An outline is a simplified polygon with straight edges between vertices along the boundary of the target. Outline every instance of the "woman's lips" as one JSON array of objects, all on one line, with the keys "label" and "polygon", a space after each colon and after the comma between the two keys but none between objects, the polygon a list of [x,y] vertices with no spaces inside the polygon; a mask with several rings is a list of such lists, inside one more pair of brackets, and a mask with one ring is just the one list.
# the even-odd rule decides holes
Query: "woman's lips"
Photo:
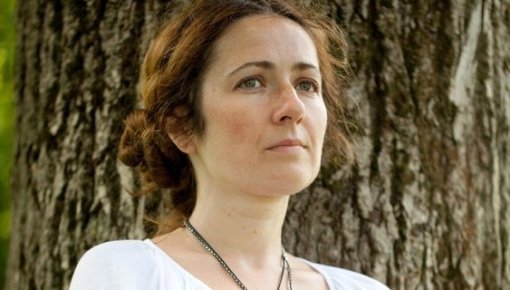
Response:
[{"label": "woman's lips", "polygon": [[276,144],[271,146],[266,149],[272,151],[287,152],[292,152],[299,151],[305,148],[305,147],[302,142],[298,139],[284,139]]}]

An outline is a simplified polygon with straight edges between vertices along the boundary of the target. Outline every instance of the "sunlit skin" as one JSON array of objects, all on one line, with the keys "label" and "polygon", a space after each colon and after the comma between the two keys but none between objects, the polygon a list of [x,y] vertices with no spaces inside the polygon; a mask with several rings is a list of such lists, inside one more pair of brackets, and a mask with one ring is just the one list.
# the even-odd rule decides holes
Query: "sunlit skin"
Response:
[{"label": "sunlit skin", "polygon": [[[171,136],[180,149],[190,157],[197,181],[197,203],[190,221],[223,257],[249,289],[275,289],[280,270],[281,232],[289,197],[307,187],[318,175],[327,120],[326,108],[321,93],[321,77],[318,58],[314,43],[306,31],[297,24],[281,16],[263,15],[243,18],[228,28],[216,43],[210,63],[202,76],[201,85],[201,108],[205,121],[205,133],[201,136],[192,136],[186,140]],[[235,289],[232,279],[219,267],[217,263],[186,230],[181,228],[165,236],[153,239],[164,251],[191,273],[214,289]],[[291,263],[295,276],[295,289],[326,289],[322,277],[297,258],[291,257]]]}]

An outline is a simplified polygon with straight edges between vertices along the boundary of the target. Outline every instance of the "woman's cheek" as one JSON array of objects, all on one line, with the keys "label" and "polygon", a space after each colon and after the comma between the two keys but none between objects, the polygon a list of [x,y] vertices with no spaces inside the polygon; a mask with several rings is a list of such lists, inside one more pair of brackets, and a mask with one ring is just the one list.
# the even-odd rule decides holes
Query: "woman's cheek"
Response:
[{"label": "woman's cheek", "polygon": [[221,120],[221,128],[224,128],[224,137],[231,142],[234,142],[233,146],[238,146],[248,141],[250,136],[249,135],[254,133],[254,123],[247,112],[242,111],[234,108],[226,110],[221,114],[223,116]]}]

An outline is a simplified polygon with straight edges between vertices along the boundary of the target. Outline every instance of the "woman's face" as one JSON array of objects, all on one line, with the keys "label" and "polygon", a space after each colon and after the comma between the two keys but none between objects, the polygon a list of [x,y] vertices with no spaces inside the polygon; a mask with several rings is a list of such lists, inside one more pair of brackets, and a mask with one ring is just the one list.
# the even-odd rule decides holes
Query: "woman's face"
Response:
[{"label": "woman's face", "polygon": [[243,18],[228,28],[215,44],[210,64],[204,73],[201,85],[201,108],[205,123],[205,134],[193,141],[194,149],[190,156],[196,174],[199,190],[210,191],[214,189],[243,192],[258,195],[273,196],[297,193],[310,184],[318,174],[327,120],[326,108],[321,94],[321,77],[316,49],[313,41],[306,31],[293,21],[279,16],[260,15]]}]

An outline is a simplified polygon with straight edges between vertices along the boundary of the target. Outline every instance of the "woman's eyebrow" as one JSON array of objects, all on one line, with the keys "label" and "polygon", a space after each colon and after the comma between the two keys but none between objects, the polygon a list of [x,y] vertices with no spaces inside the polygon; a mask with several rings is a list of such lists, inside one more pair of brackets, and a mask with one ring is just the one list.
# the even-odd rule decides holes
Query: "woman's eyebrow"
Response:
[{"label": "woman's eyebrow", "polygon": [[293,66],[293,70],[306,70],[310,69],[319,71],[319,68],[316,66],[312,64],[303,62],[299,62]]},{"label": "woman's eyebrow", "polygon": [[265,69],[272,69],[275,67],[274,63],[267,61],[255,61],[253,62],[248,62],[242,65],[235,69],[226,76],[229,77],[230,77],[239,71],[249,67],[259,67]]},{"label": "woman's eyebrow", "polygon": [[[239,71],[249,67],[259,67],[265,69],[273,69],[277,66],[273,63],[268,61],[255,61],[253,62],[248,62],[238,67],[228,74],[227,73],[227,77],[230,77]],[[293,66],[293,70],[306,70],[311,69],[319,71],[319,69],[315,65],[308,63],[302,62],[298,62]]]}]

